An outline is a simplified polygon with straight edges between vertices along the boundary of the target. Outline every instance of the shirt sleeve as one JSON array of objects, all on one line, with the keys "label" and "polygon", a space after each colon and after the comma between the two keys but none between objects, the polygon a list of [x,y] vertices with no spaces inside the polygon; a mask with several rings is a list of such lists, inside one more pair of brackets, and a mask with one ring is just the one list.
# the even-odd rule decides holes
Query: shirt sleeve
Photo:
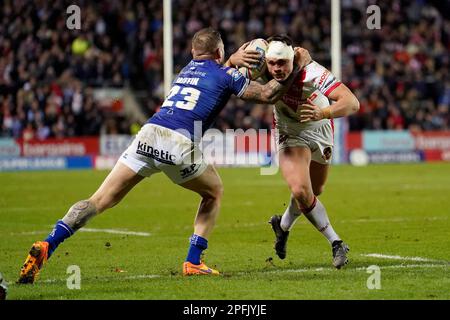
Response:
[{"label": "shirt sleeve", "polygon": [[307,66],[307,72],[311,79],[310,79],[314,87],[320,91],[323,94],[328,97],[331,92],[342,83],[327,69],[321,65],[316,62],[314,62]]},{"label": "shirt sleeve", "polygon": [[226,72],[227,82],[229,88],[232,93],[239,97],[244,93],[248,86],[250,82],[250,80],[248,79],[241,73],[236,69],[232,68],[227,68]]}]

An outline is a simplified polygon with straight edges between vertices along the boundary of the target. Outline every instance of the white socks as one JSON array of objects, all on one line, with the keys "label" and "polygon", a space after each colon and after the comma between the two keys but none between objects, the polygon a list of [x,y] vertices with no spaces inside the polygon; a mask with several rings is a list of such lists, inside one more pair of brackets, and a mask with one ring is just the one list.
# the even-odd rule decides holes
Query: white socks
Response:
[{"label": "white socks", "polygon": [[[319,200],[316,197],[312,206],[313,208],[307,213],[304,214],[310,222],[326,237],[331,244],[336,240],[340,240],[339,236],[336,233],[331,225],[325,208]],[[295,223],[302,213],[295,200],[291,194],[290,202],[282,217],[280,225],[284,231],[290,231]]]},{"label": "white socks", "polygon": [[302,213],[298,206],[296,201],[291,194],[290,202],[282,217],[280,225],[283,230],[286,231],[290,231],[293,226],[298,218],[301,214]]},{"label": "white socks", "polygon": [[336,240],[340,240],[339,236],[335,232],[333,228],[330,223],[326,210],[322,203],[315,197],[316,204],[310,212],[304,213],[307,218],[328,240],[332,244]]}]

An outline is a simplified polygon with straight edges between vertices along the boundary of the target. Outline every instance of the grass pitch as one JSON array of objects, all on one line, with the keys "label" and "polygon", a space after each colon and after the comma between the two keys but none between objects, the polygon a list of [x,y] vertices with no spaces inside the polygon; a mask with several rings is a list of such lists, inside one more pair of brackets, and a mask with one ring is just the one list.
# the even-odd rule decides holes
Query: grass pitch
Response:
[{"label": "grass pitch", "polygon": [[[276,299],[450,299],[450,237],[450,164],[418,164],[414,165],[373,165],[366,167],[336,166],[332,168],[325,192],[320,198],[326,207],[335,230],[350,246],[350,264],[343,270],[332,269],[330,245],[304,217],[300,218],[290,235],[287,259],[279,260],[273,249],[273,234],[267,222],[272,214],[283,212],[290,193],[280,174],[272,176],[261,176],[258,169],[219,169],[225,188],[221,214],[210,238],[205,257],[207,264],[217,268],[224,274],[219,277],[182,277],[181,266],[186,256],[195,212],[199,201],[198,196],[173,184],[161,173],[143,181],[117,206],[92,220],[86,227],[90,232],[79,232],[61,245],[45,266],[35,285],[16,285],[19,270],[32,243],[45,238],[54,223],[64,215],[70,205],[94,192],[108,172],[94,171],[0,173],[0,271],[9,283],[8,299]],[[81,290],[67,289],[67,268],[75,264],[81,269]],[[381,289],[369,289],[367,267],[373,265],[380,266]]]}]

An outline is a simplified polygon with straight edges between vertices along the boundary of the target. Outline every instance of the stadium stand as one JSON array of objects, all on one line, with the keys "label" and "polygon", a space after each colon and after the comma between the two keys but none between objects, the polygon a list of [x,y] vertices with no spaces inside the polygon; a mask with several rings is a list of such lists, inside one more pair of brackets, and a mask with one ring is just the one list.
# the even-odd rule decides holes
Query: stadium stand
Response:
[{"label": "stadium stand", "polygon": [[[150,116],[161,104],[163,96],[162,2],[158,0],[144,1],[81,1],[83,8],[81,12],[82,30],[66,29],[66,9],[73,1],[1,1],[0,7],[0,136],[29,139],[34,138],[86,136],[102,133],[129,133],[133,123],[122,114],[101,109],[93,95],[93,90],[100,87],[116,88],[131,87],[138,98],[145,113]],[[350,131],[396,129],[416,131],[450,130],[449,104],[450,100],[450,38],[449,3],[445,1],[385,1],[378,3],[383,13],[381,30],[369,30],[366,26],[366,9],[370,1],[360,0],[342,0],[343,70],[342,79],[355,93],[362,104],[359,113],[349,118]],[[189,40],[196,31],[206,26],[211,26],[221,31],[228,55],[246,41],[259,37],[267,37],[276,33],[289,33],[296,43],[308,49],[316,61],[330,68],[330,1],[294,0],[290,1],[190,0],[173,0],[173,56],[176,73],[191,59]],[[272,111],[270,106],[250,104],[234,98],[223,111],[215,126],[223,130],[229,128],[270,128],[272,124]]]}]

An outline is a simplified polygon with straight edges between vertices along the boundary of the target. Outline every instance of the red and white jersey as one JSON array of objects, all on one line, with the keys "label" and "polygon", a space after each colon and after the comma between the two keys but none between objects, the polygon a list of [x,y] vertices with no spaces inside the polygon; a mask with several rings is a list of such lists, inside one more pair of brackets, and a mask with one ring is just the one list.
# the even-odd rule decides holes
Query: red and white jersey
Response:
[{"label": "red and white jersey", "polygon": [[314,61],[301,70],[294,82],[284,96],[275,104],[274,111],[275,121],[276,127],[282,131],[286,131],[286,126],[294,124],[302,129],[315,128],[331,120],[325,119],[318,121],[312,121],[305,123],[300,123],[300,113],[301,105],[305,103],[307,98],[311,99],[313,103],[322,108],[329,106],[330,102],[328,98],[329,94],[342,83],[328,70]]}]

